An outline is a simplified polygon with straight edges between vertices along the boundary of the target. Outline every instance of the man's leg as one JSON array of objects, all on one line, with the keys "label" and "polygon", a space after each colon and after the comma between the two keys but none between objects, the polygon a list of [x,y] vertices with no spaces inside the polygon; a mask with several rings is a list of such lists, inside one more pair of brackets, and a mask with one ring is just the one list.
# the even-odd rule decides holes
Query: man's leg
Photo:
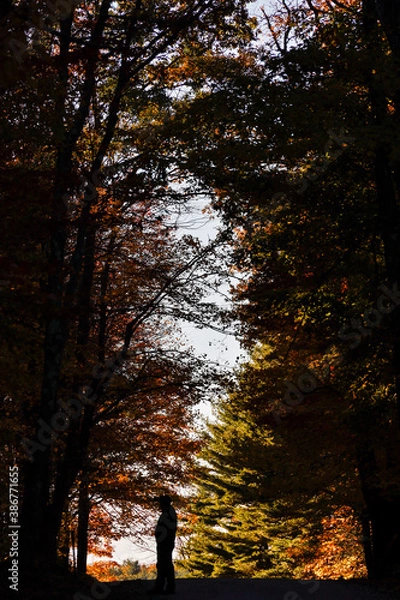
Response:
[{"label": "man's leg", "polygon": [[173,562],[172,557],[172,549],[168,556],[168,561],[166,564],[166,578],[167,582],[166,591],[168,593],[175,593],[175,574]]},{"label": "man's leg", "polygon": [[154,592],[163,592],[165,583],[167,577],[167,573],[168,565],[166,559],[165,552],[162,551],[162,548],[157,547],[157,575],[155,583]]}]

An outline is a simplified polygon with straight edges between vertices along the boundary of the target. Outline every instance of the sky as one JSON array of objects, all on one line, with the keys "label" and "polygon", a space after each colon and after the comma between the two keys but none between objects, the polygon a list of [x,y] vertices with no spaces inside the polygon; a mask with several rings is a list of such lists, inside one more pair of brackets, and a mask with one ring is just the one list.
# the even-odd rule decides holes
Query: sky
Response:
[{"label": "sky", "polygon": [[[232,368],[236,366],[245,358],[245,354],[240,345],[239,338],[229,332],[220,333],[210,328],[204,327],[200,329],[187,322],[181,324],[183,334],[187,339],[188,346],[193,348],[198,355],[205,355],[206,359],[223,367]],[[195,236],[205,245],[214,240],[221,226],[221,222],[216,214],[205,209],[211,200],[205,196],[192,203],[192,213],[181,217],[179,228],[182,235],[189,234]],[[213,302],[218,306],[229,305],[229,281],[221,287],[221,294],[213,293],[207,297],[207,302]],[[221,252],[225,252],[222,247]]]}]

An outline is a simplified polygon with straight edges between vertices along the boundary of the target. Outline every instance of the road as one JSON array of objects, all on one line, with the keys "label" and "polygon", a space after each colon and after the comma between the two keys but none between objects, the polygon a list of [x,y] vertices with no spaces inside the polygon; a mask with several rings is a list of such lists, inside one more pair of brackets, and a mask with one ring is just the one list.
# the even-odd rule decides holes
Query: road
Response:
[{"label": "road", "polygon": [[116,582],[111,584],[103,584],[109,586],[108,600],[140,600],[152,597],[156,600],[163,598],[171,598],[171,600],[391,600],[400,599],[400,593],[392,593],[380,591],[365,584],[361,584],[348,581],[298,581],[282,579],[183,579],[177,581],[176,594],[168,596],[148,596],[147,591],[151,589],[153,583],[149,581]]}]

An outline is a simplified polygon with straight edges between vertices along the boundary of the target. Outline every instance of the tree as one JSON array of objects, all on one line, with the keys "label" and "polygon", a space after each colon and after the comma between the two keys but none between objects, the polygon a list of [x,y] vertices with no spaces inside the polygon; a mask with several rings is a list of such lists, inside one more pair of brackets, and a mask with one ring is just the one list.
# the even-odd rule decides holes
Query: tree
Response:
[{"label": "tree", "polygon": [[[124,536],[139,537],[146,521],[146,513],[142,508],[151,508],[153,495],[177,490],[190,480],[191,464],[199,443],[195,435],[193,406],[197,401],[203,385],[195,379],[194,362],[181,355],[168,357],[162,355],[153,357],[147,356],[145,364],[141,364],[140,376],[135,378],[129,373],[115,381],[107,395],[107,400],[98,413],[85,464],[71,493],[70,511],[79,517],[71,521],[71,528],[76,530],[78,571],[85,571],[88,543],[93,535],[101,535],[110,540],[117,540]],[[99,528],[96,514],[103,507],[113,518],[107,536]],[[199,367],[198,377],[204,376],[204,370]]]},{"label": "tree", "polygon": [[191,533],[185,551],[185,564],[195,576],[277,577],[300,577],[319,576],[322,571],[326,577],[334,577],[341,568],[341,576],[351,577],[363,574],[363,550],[361,542],[361,521],[363,502],[360,483],[355,474],[356,458],[353,437],[350,433],[339,398],[335,398],[328,389],[320,389],[306,402],[296,407],[278,423],[272,417],[277,390],[275,384],[280,370],[277,354],[265,347],[255,352],[251,361],[243,366],[238,376],[238,384],[224,401],[220,402],[218,420],[209,426],[197,480],[198,491],[190,511]]},{"label": "tree", "polygon": [[[189,152],[183,153],[182,163],[202,181],[218,191],[216,203],[232,233],[236,264],[243,280],[236,290],[237,310],[249,348],[257,339],[280,348],[286,342],[286,350],[281,352],[286,371],[281,388],[281,408],[291,410],[284,398],[301,402],[322,383],[345,401],[356,440],[357,463],[365,504],[365,530],[371,530],[369,572],[372,577],[394,576],[399,570],[399,522],[395,507],[399,502],[399,437],[397,374],[397,283],[398,277],[397,136],[398,56],[397,8],[393,3],[316,1],[302,4],[283,2],[275,15],[265,15],[268,40],[258,52],[243,53],[239,60],[220,57],[209,63],[201,91],[192,102],[181,101],[176,113],[178,120],[190,122],[192,142]],[[183,135],[170,124],[171,139]],[[201,161],[196,158],[199,141],[204,149]],[[299,365],[292,380],[292,363]],[[308,375],[308,367],[318,375]]]},{"label": "tree", "polygon": [[[3,22],[5,33],[1,48],[7,67],[2,82],[4,92],[2,132],[6,140],[2,148],[2,198],[8,233],[1,247],[6,286],[3,296],[6,333],[2,354],[7,356],[19,333],[17,356],[29,369],[23,384],[28,396],[17,392],[18,368],[4,371],[4,396],[11,397],[25,414],[23,422],[15,426],[13,445],[23,435],[29,458],[23,465],[23,499],[21,519],[21,552],[25,565],[54,564],[57,556],[57,540],[69,495],[80,472],[84,471],[92,432],[102,408],[108,383],[116,371],[128,380],[130,365],[141,371],[135,354],[128,356],[133,339],[140,345],[139,332],[158,309],[165,314],[184,296],[187,308],[191,294],[197,300],[199,291],[183,290],[200,259],[207,255],[189,240],[182,240],[176,253],[166,257],[167,244],[154,247],[153,264],[147,264],[145,236],[167,238],[167,226],[161,234],[156,225],[170,220],[172,199],[182,204],[187,199],[177,191],[169,160],[152,145],[150,126],[168,112],[175,89],[164,85],[164,76],[172,62],[192,44],[200,49],[233,41],[238,32],[246,33],[244,3],[195,1],[188,3],[122,2],[38,4],[25,1],[7,5]],[[126,247],[124,278],[130,275],[126,263],[141,262],[141,274],[134,269],[135,285],[123,288],[109,283],[119,278],[117,253],[124,235],[135,237],[143,229],[142,246]],[[109,310],[112,295],[123,297],[123,305]],[[59,406],[72,396],[69,419]],[[17,192],[11,182],[17,178],[25,183]],[[202,322],[205,305],[196,314],[196,321]],[[16,306],[20,310],[18,316],[7,319]]]}]

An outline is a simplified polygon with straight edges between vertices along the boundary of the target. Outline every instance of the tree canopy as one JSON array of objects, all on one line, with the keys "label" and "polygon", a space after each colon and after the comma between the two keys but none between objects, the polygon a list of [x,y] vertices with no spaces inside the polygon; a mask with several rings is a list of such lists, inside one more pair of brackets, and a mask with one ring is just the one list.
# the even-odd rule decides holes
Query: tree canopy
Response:
[{"label": "tree canopy", "polygon": [[[69,560],[71,547],[77,547],[76,569],[84,573],[88,548],[103,536],[115,539],[129,532],[131,511],[148,508],[151,496],[196,482],[198,493],[186,515],[190,532],[185,562],[196,574],[250,576],[348,576],[395,577],[400,568],[400,449],[399,184],[398,120],[399,114],[400,9],[394,1],[362,0],[278,1],[274,8],[265,5],[256,21],[244,0],[100,2],[14,0],[1,7],[1,105],[0,376],[3,482],[7,482],[9,464],[18,464],[21,474],[21,564],[25,570]],[[237,373],[233,386],[185,347],[178,325],[185,319],[199,327],[235,327],[250,357]],[[205,244],[178,226],[198,200],[221,218],[216,239]],[[214,393],[217,381],[226,386],[218,403],[218,418],[201,440],[196,427],[196,403]],[[232,276],[232,311],[216,305],[211,294]],[[0,500],[6,517],[7,496]],[[194,458],[203,445],[200,464]]]},{"label": "tree canopy", "polygon": [[[258,342],[273,350],[274,359],[269,369],[248,367],[243,388],[242,375],[237,391],[254,419],[264,414],[266,424],[276,429],[279,437],[288,427],[293,437],[286,438],[280,456],[290,462],[287,452],[297,442],[297,470],[316,468],[321,459],[332,458],[342,449],[340,478],[350,474],[352,492],[362,501],[357,510],[359,540],[364,542],[365,560],[370,576],[383,577],[397,572],[399,552],[395,507],[399,495],[398,333],[398,290],[397,111],[398,77],[396,7],[370,2],[284,2],[274,15],[265,13],[266,40],[244,59],[233,61],[234,69],[208,69],[213,85],[207,85],[194,101],[182,102],[179,109],[192,124],[192,133],[205,149],[202,161],[195,160],[196,142],[190,146],[182,161],[218,193],[214,207],[221,212],[232,234],[234,264],[243,281],[233,290],[243,339],[250,349]],[[318,429],[330,440],[324,425],[335,424],[329,450],[316,447],[309,437]],[[349,497],[336,506],[334,493],[330,505],[331,513],[354,506]],[[329,476],[337,470],[329,469],[313,490],[330,489]],[[219,459],[217,474],[222,485],[227,457]],[[218,545],[208,562],[220,556]],[[341,447],[343,431],[347,431],[345,447]],[[231,418],[224,414],[221,421],[226,426]],[[319,515],[320,525],[331,517]],[[327,403],[325,416],[319,403]],[[304,436],[307,453],[301,453]],[[239,466],[246,469],[247,456]],[[229,526],[236,527],[235,514]]]},{"label": "tree canopy", "polygon": [[2,287],[2,406],[6,436],[3,465],[17,462],[21,468],[21,572],[56,563],[71,544],[64,530],[77,517],[78,570],[85,571],[89,519],[99,501],[118,507],[123,517],[118,535],[123,531],[130,505],[147,504],[154,493],[185,484],[196,443],[193,430],[194,404],[205,395],[204,380],[210,383],[215,374],[182,346],[178,322],[185,318],[200,326],[210,321],[217,328],[218,310],[206,298],[220,275],[220,262],[216,258],[217,241],[204,248],[191,236],[176,235],[176,222],[199,192],[195,185],[185,186],[171,156],[156,145],[153,132],[170,111],[181,84],[168,75],[193,44],[202,53],[250,36],[244,2],[134,2],[84,2],[34,3],[27,0],[3,6],[1,52],[5,67],[2,73],[2,221],[4,232],[1,243]]}]

